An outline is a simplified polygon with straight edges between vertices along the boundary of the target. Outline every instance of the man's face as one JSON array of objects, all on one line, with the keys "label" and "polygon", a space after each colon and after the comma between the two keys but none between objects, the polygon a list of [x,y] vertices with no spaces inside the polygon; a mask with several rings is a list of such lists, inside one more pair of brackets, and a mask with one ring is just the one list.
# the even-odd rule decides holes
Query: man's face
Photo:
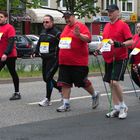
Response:
[{"label": "man's face", "polygon": [[108,12],[108,16],[112,22],[114,20],[119,16],[119,11],[117,10],[109,10]]},{"label": "man's face", "polygon": [[2,24],[6,22],[7,18],[8,17],[6,17],[2,14],[0,14],[0,24]]},{"label": "man's face", "polygon": [[43,21],[43,25],[45,29],[48,29],[53,27],[53,21],[51,21],[50,17],[46,17],[48,16],[44,17]]},{"label": "man's face", "polygon": [[67,22],[67,25],[72,26],[73,25],[75,21],[75,17],[72,15],[70,16],[66,16],[64,17],[65,19],[66,24]]}]

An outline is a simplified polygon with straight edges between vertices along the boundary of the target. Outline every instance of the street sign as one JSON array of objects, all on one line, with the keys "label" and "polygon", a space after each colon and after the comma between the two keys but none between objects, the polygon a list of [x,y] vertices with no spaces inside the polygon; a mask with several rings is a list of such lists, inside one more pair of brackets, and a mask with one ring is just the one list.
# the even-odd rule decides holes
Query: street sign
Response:
[{"label": "street sign", "polygon": [[138,14],[135,13],[131,14],[130,19],[130,21],[135,22],[137,22],[137,15]]}]

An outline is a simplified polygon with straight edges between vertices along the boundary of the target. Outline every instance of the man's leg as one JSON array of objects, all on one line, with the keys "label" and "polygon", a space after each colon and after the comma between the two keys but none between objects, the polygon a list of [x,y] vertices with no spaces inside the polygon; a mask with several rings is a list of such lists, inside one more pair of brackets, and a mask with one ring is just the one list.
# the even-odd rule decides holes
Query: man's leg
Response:
[{"label": "man's leg", "polygon": [[63,86],[62,89],[63,101],[63,105],[58,108],[57,107],[57,112],[63,112],[70,111],[70,103],[69,98],[70,100],[71,87]]},{"label": "man's leg", "polygon": [[9,100],[17,100],[21,99],[21,96],[19,90],[19,79],[18,75],[16,71],[16,67],[15,69],[16,65],[16,58],[9,58],[6,60],[6,64],[10,73],[13,80],[13,81],[15,92]]},{"label": "man's leg", "polygon": [[89,86],[83,88],[92,96],[92,108],[95,109],[99,104],[99,95],[94,89],[91,83]]}]

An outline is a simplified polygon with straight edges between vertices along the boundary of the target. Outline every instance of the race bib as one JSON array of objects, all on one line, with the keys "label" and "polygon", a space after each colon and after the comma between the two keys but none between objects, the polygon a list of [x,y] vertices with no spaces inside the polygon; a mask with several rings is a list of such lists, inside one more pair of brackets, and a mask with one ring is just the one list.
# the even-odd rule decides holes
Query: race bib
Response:
[{"label": "race bib", "polygon": [[0,41],[1,39],[1,38],[3,34],[4,33],[0,33]]},{"label": "race bib", "polygon": [[138,48],[134,48],[130,54],[131,55],[137,55],[140,51],[140,49]]},{"label": "race bib", "polygon": [[49,53],[49,42],[41,42],[40,45],[40,53]]},{"label": "race bib", "polygon": [[71,44],[72,38],[70,37],[63,37],[62,39],[61,37],[59,44],[59,48],[64,49],[70,49],[71,48]]},{"label": "race bib", "polygon": [[109,44],[109,39],[103,39],[102,42],[103,45],[101,49],[99,50],[102,52],[107,52],[111,51],[111,44]]}]

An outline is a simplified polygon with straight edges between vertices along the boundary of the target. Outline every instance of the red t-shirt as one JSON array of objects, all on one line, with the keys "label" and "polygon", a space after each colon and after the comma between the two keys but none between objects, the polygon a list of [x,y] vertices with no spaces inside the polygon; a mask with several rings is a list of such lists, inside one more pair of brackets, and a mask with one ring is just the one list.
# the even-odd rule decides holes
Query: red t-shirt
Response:
[{"label": "red t-shirt", "polygon": [[[16,36],[15,35],[15,30],[13,26],[9,24],[5,24],[5,25],[0,26],[0,58],[1,58],[7,48],[8,44],[8,38]],[[9,57],[16,57],[17,55],[16,48],[15,44],[12,51],[8,56]]]},{"label": "red t-shirt", "polygon": [[[67,65],[80,66],[87,66],[88,64],[88,49],[87,42],[82,41],[82,40],[75,35],[74,34],[73,32],[76,26],[78,26],[80,30],[80,33],[87,35],[90,39],[91,37],[91,35],[87,27],[83,24],[79,22],[77,22],[72,26],[66,25],[60,37],[60,41],[61,43],[61,39],[62,41],[63,39],[68,41],[69,47],[70,48],[62,48],[60,47],[60,43],[59,44],[60,49],[59,52],[59,64]],[[67,38],[69,39],[66,39]]]},{"label": "red t-shirt", "polygon": [[[139,48],[140,50],[140,36],[137,34],[133,36],[133,42],[132,49],[137,48]],[[140,62],[140,51],[137,55],[133,55],[134,57],[134,64],[139,64]]]},{"label": "red t-shirt", "polygon": [[[107,23],[104,28],[103,34],[103,38],[106,39],[112,39],[114,41],[123,42],[130,38],[132,38],[132,35],[129,27],[126,23],[121,20],[117,20],[115,23],[111,24],[112,23]],[[124,48],[114,48],[114,46],[111,46],[111,51],[107,52],[104,52],[102,53],[104,58],[105,62],[110,63],[114,61],[112,60],[122,60],[128,57],[128,52],[127,48],[123,47]]]}]

